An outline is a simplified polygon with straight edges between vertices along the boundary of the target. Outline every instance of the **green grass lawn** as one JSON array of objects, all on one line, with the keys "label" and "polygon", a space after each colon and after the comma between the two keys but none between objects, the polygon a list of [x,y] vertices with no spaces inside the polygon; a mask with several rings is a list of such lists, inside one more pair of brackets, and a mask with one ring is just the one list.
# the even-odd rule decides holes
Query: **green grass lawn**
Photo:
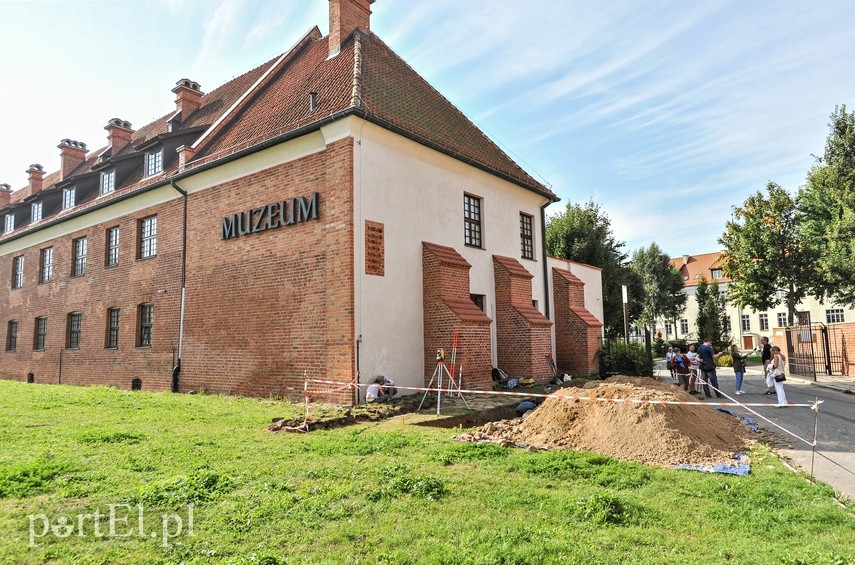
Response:
[{"label": "green grass lawn", "polygon": [[[421,416],[397,417],[381,422],[305,434],[270,433],[264,429],[274,416],[298,416],[301,408],[279,401],[213,396],[119,391],[114,389],[0,383],[0,563],[391,563],[829,563],[855,563],[855,507],[841,508],[829,487],[813,484],[784,467],[763,445],[751,450],[752,472],[748,478],[654,468],[586,453],[530,451],[452,441],[457,430],[414,425]],[[110,504],[116,515],[113,536],[108,529]],[[190,503],[193,509],[193,535],[187,535]],[[95,511],[103,515],[95,532]]]}]

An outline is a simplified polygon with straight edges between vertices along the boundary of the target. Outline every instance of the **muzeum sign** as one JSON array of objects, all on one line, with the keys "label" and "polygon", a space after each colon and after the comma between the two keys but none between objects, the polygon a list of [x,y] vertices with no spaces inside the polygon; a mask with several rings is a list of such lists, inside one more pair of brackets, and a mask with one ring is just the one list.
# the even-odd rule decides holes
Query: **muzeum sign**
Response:
[{"label": "muzeum sign", "polygon": [[222,222],[222,239],[226,240],[255,233],[318,219],[318,207],[319,195],[317,191],[308,197],[296,197],[223,217]]}]

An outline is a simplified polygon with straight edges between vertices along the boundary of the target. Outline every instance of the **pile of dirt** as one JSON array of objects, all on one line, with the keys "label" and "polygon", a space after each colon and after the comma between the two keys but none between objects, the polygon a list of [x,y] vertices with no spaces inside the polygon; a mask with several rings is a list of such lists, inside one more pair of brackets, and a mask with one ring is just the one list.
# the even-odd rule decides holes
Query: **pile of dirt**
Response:
[{"label": "pile of dirt", "polygon": [[726,462],[751,443],[750,435],[739,419],[716,411],[705,405],[671,405],[592,401],[569,398],[578,396],[621,399],[678,401],[695,401],[693,397],[676,387],[643,378],[616,376],[603,381],[586,383],[582,388],[570,387],[559,390],[525,418],[492,422],[472,432],[457,437],[462,441],[475,442],[484,441],[546,449],[571,449],[605,454],[619,459],[663,466],[671,466],[682,463],[703,464]]}]

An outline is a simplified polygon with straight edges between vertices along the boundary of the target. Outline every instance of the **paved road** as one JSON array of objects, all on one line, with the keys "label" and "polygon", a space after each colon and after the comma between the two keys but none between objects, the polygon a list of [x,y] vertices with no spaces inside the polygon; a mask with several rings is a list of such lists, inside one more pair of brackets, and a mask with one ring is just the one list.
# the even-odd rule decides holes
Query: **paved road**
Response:
[{"label": "paved road", "polygon": [[[813,403],[817,398],[823,402],[819,406],[816,450],[802,440],[813,441],[815,414],[811,409],[799,407],[775,408],[776,397],[763,394],[766,388],[759,368],[749,368],[743,387],[747,394],[734,397],[734,376],[731,368],[718,369],[719,381],[722,391],[739,402],[752,403],[769,403],[768,407],[751,407],[760,415],[751,414],[747,408],[734,408],[733,412],[755,418],[762,427],[780,437],[786,447],[781,450],[801,469],[808,473],[812,470],[816,478],[855,500],[855,395],[815,385],[791,378],[784,384],[789,403]],[[671,380],[663,371],[663,381]],[[776,428],[775,423],[788,431]],[[761,416],[771,421],[762,420]]]}]

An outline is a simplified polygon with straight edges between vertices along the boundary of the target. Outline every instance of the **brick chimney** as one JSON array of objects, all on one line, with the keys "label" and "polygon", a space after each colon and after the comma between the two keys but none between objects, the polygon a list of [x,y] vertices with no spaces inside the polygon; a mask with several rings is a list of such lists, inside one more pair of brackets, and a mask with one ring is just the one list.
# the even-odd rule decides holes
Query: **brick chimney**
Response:
[{"label": "brick chimney", "polygon": [[11,199],[12,190],[10,185],[6,183],[2,183],[0,186],[0,209],[8,207],[10,203]]},{"label": "brick chimney", "polygon": [[188,162],[192,160],[197,150],[188,145],[182,145],[176,149],[179,157],[179,170],[184,170]]},{"label": "brick chimney", "polygon": [[60,181],[68,178],[73,170],[86,160],[86,144],[82,142],[77,141],[66,138],[62,140],[58,146],[60,150],[61,163],[60,168]]},{"label": "brick chimney", "polygon": [[366,33],[370,32],[369,24],[371,11],[370,6],[375,0],[329,0],[329,58],[337,55],[340,51],[342,43],[349,35],[353,31],[358,28]]},{"label": "brick chimney", "polygon": [[185,121],[189,115],[201,105],[201,101],[203,94],[198,83],[185,78],[183,78],[176,83],[176,87],[172,89],[176,96],[176,111],[180,114],[175,118],[180,122]]},{"label": "brick chimney", "polygon": [[104,129],[108,131],[108,142],[110,146],[110,155],[114,156],[120,152],[131,140],[134,132],[129,122],[116,118],[109,120]]},{"label": "brick chimney", "polygon": [[29,175],[29,194],[32,195],[41,191],[43,187],[44,170],[41,164],[32,164],[26,171]]}]

